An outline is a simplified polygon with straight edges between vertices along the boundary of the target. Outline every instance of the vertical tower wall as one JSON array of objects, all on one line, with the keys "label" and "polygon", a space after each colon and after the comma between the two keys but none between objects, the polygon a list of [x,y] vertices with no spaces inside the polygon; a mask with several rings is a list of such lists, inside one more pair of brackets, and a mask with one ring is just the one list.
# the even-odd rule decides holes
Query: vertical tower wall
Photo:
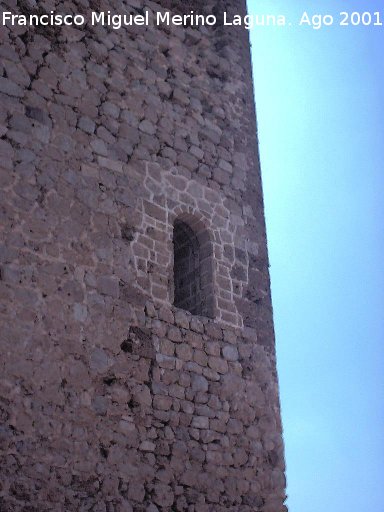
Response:
[{"label": "vertical tower wall", "polygon": [[[0,126],[1,235],[0,266],[2,367],[0,372],[1,450],[0,510],[10,511],[184,511],[194,512],[237,511],[284,512],[285,479],[263,207],[257,146],[248,35],[244,29],[218,26],[214,27],[133,27],[114,30],[103,27],[1,27]],[[197,316],[173,306],[173,228],[176,218],[190,226],[200,241],[203,280],[213,318]],[[129,0],[84,2],[39,2],[38,11],[79,12],[89,16],[90,10],[141,13],[170,9],[176,13],[194,11],[245,14],[244,1],[200,2]],[[4,10],[27,14],[36,12],[31,3],[4,1]]]}]

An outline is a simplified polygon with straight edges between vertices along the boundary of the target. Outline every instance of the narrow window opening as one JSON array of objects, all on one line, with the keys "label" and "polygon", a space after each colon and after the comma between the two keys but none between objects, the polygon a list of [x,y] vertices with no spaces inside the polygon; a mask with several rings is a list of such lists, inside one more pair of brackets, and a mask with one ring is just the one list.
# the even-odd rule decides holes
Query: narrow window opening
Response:
[{"label": "narrow window opening", "polygon": [[195,315],[201,315],[213,318],[213,286],[212,257],[211,244],[206,231],[197,229],[196,232],[183,220],[177,219],[174,224],[173,242],[174,246],[174,305],[179,308],[186,310]]}]

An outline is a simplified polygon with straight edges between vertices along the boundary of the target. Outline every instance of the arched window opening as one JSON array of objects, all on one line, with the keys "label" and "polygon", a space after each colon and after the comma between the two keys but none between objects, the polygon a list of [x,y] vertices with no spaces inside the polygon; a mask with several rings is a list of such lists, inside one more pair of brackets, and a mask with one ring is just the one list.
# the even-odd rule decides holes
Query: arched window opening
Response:
[{"label": "arched window opening", "polygon": [[206,231],[198,228],[194,231],[189,224],[178,218],[174,224],[173,240],[174,248],[174,305],[179,308],[186,310],[195,315],[201,315],[213,318],[213,287],[212,256],[211,243]]}]

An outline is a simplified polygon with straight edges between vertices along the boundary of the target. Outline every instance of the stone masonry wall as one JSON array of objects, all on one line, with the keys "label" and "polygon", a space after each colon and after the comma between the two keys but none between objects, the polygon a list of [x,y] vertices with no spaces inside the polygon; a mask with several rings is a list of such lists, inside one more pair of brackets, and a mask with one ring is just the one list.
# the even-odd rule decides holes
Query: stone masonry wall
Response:
[{"label": "stone masonry wall", "polygon": [[[262,195],[258,157],[248,37],[244,29],[218,26],[212,27],[133,27],[114,30],[99,25],[78,30],[70,27],[0,27],[0,181],[1,185],[0,306],[1,334],[0,407],[0,511],[131,512],[181,511],[196,512],[285,512],[284,464]],[[204,241],[205,274],[211,281],[213,319],[194,315],[173,306],[173,226],[177,219],[187,223]],[[245,14],[245,1],[217,1],[81,0],[72,2],[3,0],[0,9],[20,13],[57,11],[86,13],[91,10],[139,13],[166,9],[184,13],[187,7],[217,13],[223,10]]]}]

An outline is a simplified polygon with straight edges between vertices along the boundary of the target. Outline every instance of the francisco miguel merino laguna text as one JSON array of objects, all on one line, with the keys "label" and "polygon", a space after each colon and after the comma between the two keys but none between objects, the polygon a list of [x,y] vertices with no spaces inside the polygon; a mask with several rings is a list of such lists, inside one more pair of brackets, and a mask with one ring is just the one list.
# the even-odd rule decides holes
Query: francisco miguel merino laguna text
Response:
[{"label": "francisco miguel merino laguna text", "polygon": [[[193,11],[186,15],[176,15],[169,12],[158,12],[151,14],[148,10],[143,14],[124,14],[112,13],[111,11],[99,12],[92,11],[90,14],[90,24],[93,26],[98,24],[111,27],[113,29],[119,29],[124,26],[128,26],[169,25],[181,26],[185,25],[192,26],[214,26],[218,21],[218,17],[212,14],[207,15],[197,14]],[[83,14],[62,14],[51,11],[45,14],[32,14],[26,15],[3,11],[1,18],[3,25],[38,26],[38,25],[49,26],[76,26],[80,27],[85,25],[89,22]],[[226,12],[223,12],[222,23],[225,26],[243,26],[247,29],[251,29],[255,26],[275,25],[279,26],[283,26],[287,23],[284,15],[273,15],[269,14],[240,16],[240,15],[229,16]]]}]

